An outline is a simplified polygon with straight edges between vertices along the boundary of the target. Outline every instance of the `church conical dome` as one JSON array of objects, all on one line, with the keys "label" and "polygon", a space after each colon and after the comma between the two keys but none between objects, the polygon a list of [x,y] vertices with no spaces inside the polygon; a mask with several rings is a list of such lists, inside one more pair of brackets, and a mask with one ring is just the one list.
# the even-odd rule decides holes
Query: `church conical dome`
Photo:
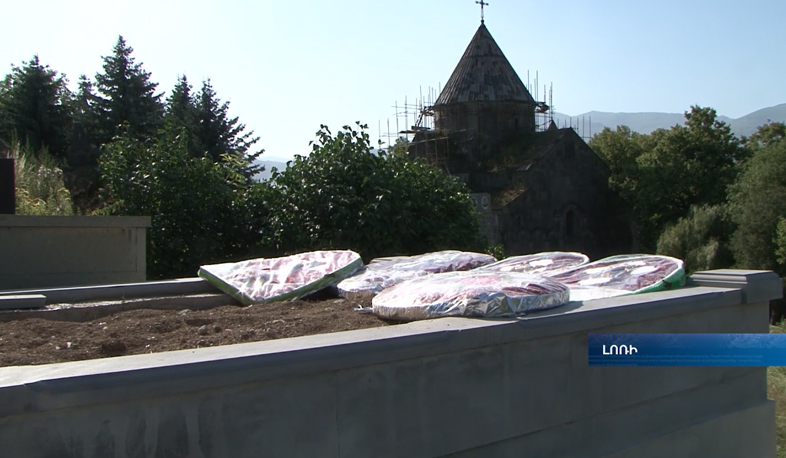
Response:
[{"label": "church conical dome", "polygon": [[493,38],[484,24],[481,24],[451,76],[436,101],[435,106],[466,102],[483,101],[516,101],[534,104],[534,100]]}]

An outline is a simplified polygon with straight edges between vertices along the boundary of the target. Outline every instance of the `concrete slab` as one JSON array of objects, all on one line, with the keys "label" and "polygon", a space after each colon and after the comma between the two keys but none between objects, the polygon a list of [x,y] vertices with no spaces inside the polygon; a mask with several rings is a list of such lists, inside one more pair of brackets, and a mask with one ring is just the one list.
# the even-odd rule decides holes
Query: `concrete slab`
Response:
[{"label": "concrete slab", "polygon": [[[195,310],[203,310],[228,305],[242,305],[229,295],[222,294],[207,294],[183,296],[173,296],[97,302],[85,302],[74,304],[58,304],[45,306],[37,309],[22,309],[4,310],[0,307],[0,322],[4,322],[32,318],[39,318],[59,321],[82,322],[90,321],[124,311],[141,309],[180,310],[186,309]],[[19,297],[17,296],[0,296],[0,305],[6,297]],[[28,297],[39,297],[42,302],[44,296],[25,296]]]},{"label": "concrete slab", "polygon": [[46,297],[42,295],[28,294],[30,295],[16,295],[0,296],[0,310],[27,309],[43,308],[45,305]]},{"label": "concrete slab", "polygon": [[17,215],[0,215],[0,227],[45,227],[96,228],[146,228],[151,227],[151,216],[59,216]]},{"label": "concrete slab", "polygon": [[695,286],[730,287],[738,287],[743,291],[744,300],[748,303],[753,303],[783,298],[783,286],[781,278],[772,271],[721,269],[711,271],[703,271],[695,273],[688,279],[688,283]]},{"label": "concrete slab", "polygon": [[0,215],[0,258],[3,262],[0,266],[0,290],[47,287],[75,286],[132,282],[143,282],[146,278],[146,228],[150,226],[150,217],[41,216],[13,215]]},{"label": "concrete slab", "polygon": [[216,287],[199,277],[172,280],[100,285],[90,286],[59,288],[23,289],[0,291],[0,297],[7,295],[38,294],[46,296],[48,304],[71,303],[76,303],[92,301],[108,301],[126,299],[207,294],[216,294],[221,292]]}]

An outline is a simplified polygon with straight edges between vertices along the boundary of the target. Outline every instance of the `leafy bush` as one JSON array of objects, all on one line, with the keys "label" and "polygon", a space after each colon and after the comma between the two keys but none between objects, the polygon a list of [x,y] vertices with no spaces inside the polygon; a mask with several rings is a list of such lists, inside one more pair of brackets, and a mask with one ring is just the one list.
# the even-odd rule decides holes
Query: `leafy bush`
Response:
[{"label": "leafy bush", "polygon": [[168,128],[155,141],[141,142],[127,137],[119,138],[105,148],[100,161],[107,187],[114,202],[109,209],[110,213],[126,215],[151,215],[153,224],[148,233],[148,277],[157,278],[195,275],[200,265],[234,259],[240,256],[248,256],[261,238],[261,231],[264,224],[263,189],[261,184],[249,182],[240,172],[246,164],[236,157],[227,157],[225,161],[216,163],[209,157],[194,158],[188,152],[188,139],[177,131]]},{"label": "leafy bush", "polygon": [[498,260],[502,260],[506,258],[504,246],[503,244],[499,244],[492,246],[488,246],[485,251],[485,253],[495,257]]},{"label": "leafy bush", "polygon": [[718,204],[717,206],[692,206],[687,217],[678,219],[676,223],[664,230],[658,241],[657,248],[657,253],[678,258],[685,261],[686,270],[689,275],[697,271],[731,267],[734,262],[728,243],[734,226],[729,219],[726,207]]},{"label": "leafy bush", "polygon": [[418,160],[413,160],[399,154],[375,153],[370,146],[367,126],[358,124],[359,131],[346,126],[334,137],[326,126],[321,126],[309,157],[297,156],[287,169],[281,172],[274,170],[269,183],[267,206],[270,210],[271,238],[268,245],[277,251],[289,253],[317,249],[354,249],[367,260],[381,256],[414,254],[443,249],[463,249],[482,250],[484,246],[479,239],[479,226],[467,189],[461,182]]}]

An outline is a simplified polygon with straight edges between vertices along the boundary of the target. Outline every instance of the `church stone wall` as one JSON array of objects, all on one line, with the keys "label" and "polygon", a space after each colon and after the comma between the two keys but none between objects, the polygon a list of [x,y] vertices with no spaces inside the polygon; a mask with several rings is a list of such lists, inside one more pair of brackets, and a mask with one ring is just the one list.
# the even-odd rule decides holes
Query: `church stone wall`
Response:
[{"label": "church stone wall", "polygon": [[523,180],[528,190],[503,208],[497,210],[499,237],[509,255],[555,250],[584,252],[592,258],[597,258],[626,251],[626,240],[610,240],[609,234],[613,233],[614,218],[608,204],[608,169],[589,147],[575,134],[568,136],[530,170],[510,177],[512,181]]},{"label": "church stone wall", "polygon": [[435,118],[435,129],[456,133],[464,133],[469,136],[478,135],[487,145],[489,150],[493,150],[509,138],[518,133],[535,131],[535,124],[534,107],[528,103],[513,101],[498,101],[494,102],[469,102],[438,106],[434,106]]}]

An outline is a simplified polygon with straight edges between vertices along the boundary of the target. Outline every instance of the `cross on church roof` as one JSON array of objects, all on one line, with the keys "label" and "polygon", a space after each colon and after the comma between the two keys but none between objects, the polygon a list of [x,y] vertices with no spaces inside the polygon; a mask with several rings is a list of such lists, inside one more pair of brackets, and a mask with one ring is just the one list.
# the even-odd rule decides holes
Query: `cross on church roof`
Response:
[{"label": "cross on church roof", "polygon": [[478,1],[475,2],[475,3],[480,5],[481,7],[481,23],[484,23],[484,6],[488,6],[489,4],[490,3],[486,3],[482,0]]}]

